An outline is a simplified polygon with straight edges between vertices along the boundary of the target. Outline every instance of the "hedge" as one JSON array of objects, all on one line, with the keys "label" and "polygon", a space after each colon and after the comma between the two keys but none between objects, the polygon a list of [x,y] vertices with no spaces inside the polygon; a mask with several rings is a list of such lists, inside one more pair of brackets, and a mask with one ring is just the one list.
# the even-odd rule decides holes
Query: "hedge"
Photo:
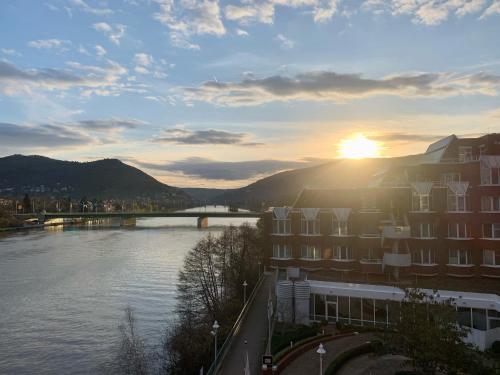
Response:
[{"label": "hedge", "polygon": [[376,351],[377,347],[381,343],[378,341],[373,341],[371,342],[367,342],[361,345],[343,352],[334,359],[327,368],[324,374],[327,375],[331,375],[335,374],[338,370],[350,360],[361,355],[371,353]]}]

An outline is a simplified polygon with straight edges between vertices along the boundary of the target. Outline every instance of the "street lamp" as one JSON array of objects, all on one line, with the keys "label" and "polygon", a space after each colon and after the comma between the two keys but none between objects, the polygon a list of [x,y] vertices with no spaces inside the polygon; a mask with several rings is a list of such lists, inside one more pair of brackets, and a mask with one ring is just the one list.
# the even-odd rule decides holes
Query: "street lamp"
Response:
[{"label": "street lamp", "polygon": [[320,343],[318,348],[316,352],[318,353],[320,357],[320,370],[319,374],[321,375],[323,374],[323,370],[322,366],[323,362],[323,356],[326,352],[322,343]]},{"label": "street lamp", "polygon": [[213,331],[212,329],[211,333],[214,337],[214,363],[216,362],[217,358],[217,332],[220,327],[217,321],[218,320],[215,320],[213,326],[212,325]]},{"label": "street lamp", "polygon": [[246,304],[246,288],[248,285],[246,281],[247,280],[245,280],[242,285],[243,285],[244,291],[244,304]]}]

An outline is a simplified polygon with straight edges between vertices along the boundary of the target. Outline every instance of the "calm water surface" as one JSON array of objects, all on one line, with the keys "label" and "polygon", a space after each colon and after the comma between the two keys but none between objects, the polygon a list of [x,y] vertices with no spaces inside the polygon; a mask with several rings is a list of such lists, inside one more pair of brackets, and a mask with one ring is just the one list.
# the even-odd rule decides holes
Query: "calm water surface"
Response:
[{"label": "calm water surface", "polygon": [[172,319],[175,302],[177,276],[185,255],[195,243],[209,232],[220,233],[223,225],[238,224],[244,221],[256,222],[254,219],[209,219],[210,229],[196,230],[196,219],[183,218],[138,219],[136,228],[43,230],[12,234],[0,238],[0,374],[85,374],[98,372],[101,365],[110,359],[119,341],[119,325],[128,305],[134,309],[140,330],[149,345],[158,345],[167,322]]}]

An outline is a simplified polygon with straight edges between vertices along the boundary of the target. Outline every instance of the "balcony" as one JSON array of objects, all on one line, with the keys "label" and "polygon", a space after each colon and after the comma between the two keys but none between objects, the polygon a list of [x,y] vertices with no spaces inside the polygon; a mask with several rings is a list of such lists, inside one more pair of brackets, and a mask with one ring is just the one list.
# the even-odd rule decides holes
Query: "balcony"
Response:
[{"label": "balcony", "polygon": [[435,263],[429,264],[417,263],[413,263],[411,267],[411,272],[413,275],[430,277],[439,275],[439,265]]},{"label": "balcony", "polygon": [[493,278],[497,278],[500,279],[500,265],[494,265],[496,266],[482,264],[479,268],[480,275],[483,277]]},{"label": "balcony", "polygon": [[400,267],[407,267],[411,266],[411,254],[407,253],[397,254],[399,253],[384,253],[383,262],[383,264],[387,266]]},{"label": "balcony", "polygon": [[392,225],[390,226],[384,226],[382,232],[382,237],[390,239],[409,239],[411,236],[410,226],[396,226]]},{"label": "balcony", "polygon": [[461,277],[473,277],[474,275],[475,266],[472,264],[447,264],[446,267],[446,273],[448,276]]},{"label": "balcony", "polygon": [[381,259],[374,259],[364,258],[359,260],[360,268],[360,272],[368,274],[379,274],[383,273],[383,260]]}]

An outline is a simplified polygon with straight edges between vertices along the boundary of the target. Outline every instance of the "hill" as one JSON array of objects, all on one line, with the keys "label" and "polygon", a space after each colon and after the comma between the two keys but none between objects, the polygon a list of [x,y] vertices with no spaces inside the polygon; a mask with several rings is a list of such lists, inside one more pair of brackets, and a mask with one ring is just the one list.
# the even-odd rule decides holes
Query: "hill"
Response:
[{"label": "hill", "polygon": [[160,201],[171,200],[190,200],[189,196],[180,189],[163,184],[140,170],[115,159],[106,159],[89,162],[76,162],[56,160],[40,156],[11,155],[0,159],[0,195],[20,196],[26,193],[35,196],[70,196],[75,199],[85,196],[91,199],[131,199],[148,198]]},{"label": "hill", "polygon": [[389,158],[359,159],[340,159],[316,166],[282,172],[262,179],[245,187],[228,191],[218,196],[213,200],[217,203],[227,202],[228,204],[255,209],[260,209],[264,206],[281,205],[291,205],[304,188],[316,188],[321,189],[358,187],[367,186],[374,178],[378,174],[384,171],[391,166],[403,163],[411,163],[415,156],[405,156],[407,157]]}]

